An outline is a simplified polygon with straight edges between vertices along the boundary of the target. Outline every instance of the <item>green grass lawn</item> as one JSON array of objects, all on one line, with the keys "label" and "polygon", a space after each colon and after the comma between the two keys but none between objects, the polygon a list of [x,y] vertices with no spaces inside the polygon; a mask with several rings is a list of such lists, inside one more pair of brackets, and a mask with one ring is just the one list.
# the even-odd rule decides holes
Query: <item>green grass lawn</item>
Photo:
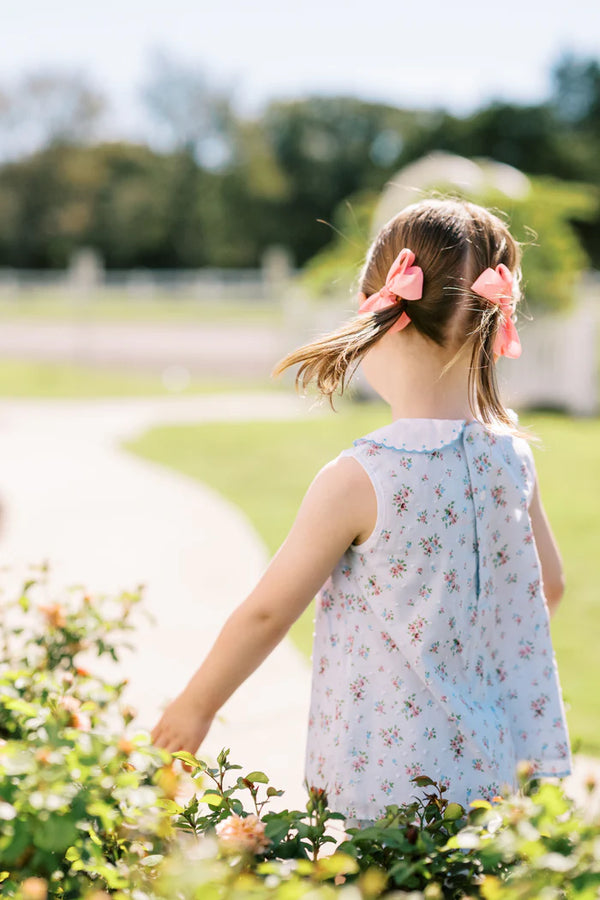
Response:
[{"label": "green grass lawn", "polygon": [[132,370],[64,363],[26,361],[18,360],[0,360],[0,397],[29,398],[73,398],[150,396],[163,395],[177,396],[202,393],[213,393],[226,391],[282,390],[285,386],[281,379],[250,379],[204,378],[192,377],[188,385],[180,390],[169,390],[159,375]]},{"label": "green grass lawn", "polygon": [[[211,485],[243,510],[261,534],[271,553],[276,551],[293,522],[300,501],[316,472],[356,437],[390,421],[388,408],[382,404],[344,404],[339,413],[308,421],[213,424],[156,428],[127,446],[133,452],[176,469]],[[600,544],[600,517],[597,500],[600,486],[600,468],[597,463],[600,442],[600,420],[579,420],[557,415],[523,414],[520,425],[530,426],[543,442],[534,448],[543,500],[564,557],[568,590],[551,624],[574,750],[600,755],[600,696],[597,690],[598,672],[596,641],[600,638],[600,611],[597,607],[598,592],[593,560]],[[291,636],[304,653],[310,654],[313,625],[313,604],[293,626]]]}]

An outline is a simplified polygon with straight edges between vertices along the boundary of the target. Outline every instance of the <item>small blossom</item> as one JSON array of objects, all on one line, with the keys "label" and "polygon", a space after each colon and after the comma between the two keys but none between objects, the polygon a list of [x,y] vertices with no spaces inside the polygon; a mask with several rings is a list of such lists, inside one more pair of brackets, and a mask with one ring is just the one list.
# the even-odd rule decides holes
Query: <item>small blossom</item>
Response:
[{"label": "small blossom", "polygon": [[243,817],[233,814],[216,825],[216,831],[222,847],[231,852],[247,852],[256,854],[264,852],[270,843],[270,839],[265,836],[265,823],[253,814]]}]

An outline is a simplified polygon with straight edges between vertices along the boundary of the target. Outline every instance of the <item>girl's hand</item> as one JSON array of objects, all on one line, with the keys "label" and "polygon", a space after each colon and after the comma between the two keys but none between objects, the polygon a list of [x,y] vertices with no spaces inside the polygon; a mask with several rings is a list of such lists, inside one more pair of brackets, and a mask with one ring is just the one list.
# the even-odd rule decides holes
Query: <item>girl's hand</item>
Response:
[{"label": "girl's hand", "polygon": [[[205,714],[191,696],[184,691],[169,704],[151,733],[151,737],[153,744],[170,752],[182,750],[195,754],[207,734],[214,718]],[[184,762],[183,766],[186,771],[190,771],[190,767]]]}]

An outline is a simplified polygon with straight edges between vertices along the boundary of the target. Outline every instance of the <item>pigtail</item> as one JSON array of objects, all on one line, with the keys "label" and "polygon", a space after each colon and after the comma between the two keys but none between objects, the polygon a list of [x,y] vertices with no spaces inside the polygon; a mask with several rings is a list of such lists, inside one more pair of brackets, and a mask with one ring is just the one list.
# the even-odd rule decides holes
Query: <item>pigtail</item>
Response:
[{"label": "pigtail", "polygon": [[337,392],[342,395],[361,360],[371,348],[389,329],[406,309],[406,301],[402,301],[394,307],[369,314],[357,315],[339,328],[289,353],[276,364],[271,373],[272,377],[279,375],[292,366],[300,364],[295,380],[296,389],[306,390],[311,381],[315,383],[318,390],[322,395],[326,396],[333,408],[333,395]]}]

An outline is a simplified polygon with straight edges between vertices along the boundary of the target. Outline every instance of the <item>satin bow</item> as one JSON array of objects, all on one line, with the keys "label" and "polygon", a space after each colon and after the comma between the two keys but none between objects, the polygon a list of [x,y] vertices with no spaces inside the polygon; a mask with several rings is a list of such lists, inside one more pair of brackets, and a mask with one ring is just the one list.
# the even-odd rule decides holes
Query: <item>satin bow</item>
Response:
[{"label": "satin bow", "polygon": [[510,358],[518,358],[521,354],[521,344],[516,328],[512,319],[512,287],[513,281],[512,274],[506,265],[499,263],[495,269],[487,268],[476,280],[470,288],[490,301],[499,305],[502,311],[502,319],[493,348],[495,354],[499,356],[503,355]]},{"label": "satin bow", "polygon": [[[358,313],[379,311],[397,304],[400,299],[412,300],[421,299],[423,290],[423,272],[421,268],[413,265],[415,255],[409,248],[403,248],[392,264],[388,272],[385,284],[382,288],[367,299],[365,293],[360,294],[364,299],[359,308]],[[396,322],[390,328],[389,333],[399,331],[406,327],[411,321],[407,313],[403,312]]]}]

